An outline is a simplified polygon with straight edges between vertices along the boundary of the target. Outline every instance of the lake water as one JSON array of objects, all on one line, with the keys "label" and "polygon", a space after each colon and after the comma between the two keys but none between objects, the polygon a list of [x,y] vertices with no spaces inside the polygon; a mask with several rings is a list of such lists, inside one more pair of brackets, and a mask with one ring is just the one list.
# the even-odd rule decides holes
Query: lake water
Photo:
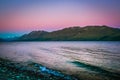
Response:
[{"label": "lake water", "polygon": [[120,42],[109,42],[100,41],[102,42],[92,41],[65,41],[57,42],[53,41],[55,42],[8,42],[0,43],[0,57],[7,58],[14,61],[22,62],[26,62],[33,61],[42,64],[42,65],[55,70],[61,71],[62,73],[74,76],[82,80],[107,80],[111,79],[111,80],[115,78],[116,79],[120,76],[118,76],[120,73]]}]

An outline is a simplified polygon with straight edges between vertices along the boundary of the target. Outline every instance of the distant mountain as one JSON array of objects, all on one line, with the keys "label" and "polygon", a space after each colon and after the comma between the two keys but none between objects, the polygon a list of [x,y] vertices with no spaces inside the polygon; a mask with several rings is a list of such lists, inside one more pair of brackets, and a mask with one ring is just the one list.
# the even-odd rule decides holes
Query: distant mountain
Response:
[{"label": "distant mountain", "polygon": [[36,40],[41,40],[43,37],[44,36],[48,34],[48,32],[44,31],[33,31],[28,34],[24,34],[23,36],[19,37],[19,40],[26,40],[24,41],[29,40],[31,41]]},{"label": "distant mountain", "polygon": [[64,28],[64,29],[51,32],[41,31],[33,31],[28,34],[26,34],[18,38],[19,41],[120,41],[120,29],[116,28],[114,28],[106,26],[91,26],[81,27],[77,26],[79,27],[74,27]]}]

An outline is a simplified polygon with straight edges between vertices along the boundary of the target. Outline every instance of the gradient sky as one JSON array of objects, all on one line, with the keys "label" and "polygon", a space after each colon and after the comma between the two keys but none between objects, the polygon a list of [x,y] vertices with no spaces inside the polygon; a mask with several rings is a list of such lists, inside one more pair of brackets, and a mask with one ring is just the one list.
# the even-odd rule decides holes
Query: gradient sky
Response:
[{"label": "gradient sky", "polygon": [[[0,0],[0,37],[11,37],[28,32],[34,30],[44,30],[51,31],[64,28],[64,27],[77,26],[97,25],[107,25],[113,27],[120,27],[120,0]],[[7,36],[4,36],[5,35]]]}]

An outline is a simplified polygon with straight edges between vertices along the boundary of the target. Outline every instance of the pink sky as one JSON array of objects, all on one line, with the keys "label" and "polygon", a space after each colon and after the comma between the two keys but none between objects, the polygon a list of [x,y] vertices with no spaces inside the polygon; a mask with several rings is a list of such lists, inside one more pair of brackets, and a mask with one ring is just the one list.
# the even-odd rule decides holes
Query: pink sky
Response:
[{"label": "pink sky", "polygon": [[[120,21],[120,14],[117,8],[120,6],[117,6],[117,2],[113,4],[112,1],[114,1],[115,0],[110,0],[111,2],[111,3],[104,2],[103,0],[100,2],[101,4],[97,6],[97,5],[94,6],[92,5],[97,3],[95,2],[93,2],[93,3],[87,0],[83,3],[79,1],[82,1],[83,0],[70,0],[71,2],[67,1],[69,0],[58,2],[46,2],[49,0],[45,0],[47,1],[42,3],[29,2],[29,4],[26,4],[22,6],[23,3],[20,4],[18,8],[17,5],[16,5],[11,8],[9,8],[12,3],[13,2],[9,3],[9,5],[7,9],[6,8],[1,11],[2,12],[3,10],[3,13],[0,13],[0,31],[24,31],[41,30],[46,30],[50,31],[67,27],[75,26],[79,26],[96,25],[107,25],[113,27],[120,27],[119,21]],[[102,4],[103,2],[108,4]],[[18,4],[17,2],[13,4]],[[96,0],[91,0],[94,1]],[[79,4],[77,3],[79,2]],[[5,5],[5,2],[4,3]]]}]

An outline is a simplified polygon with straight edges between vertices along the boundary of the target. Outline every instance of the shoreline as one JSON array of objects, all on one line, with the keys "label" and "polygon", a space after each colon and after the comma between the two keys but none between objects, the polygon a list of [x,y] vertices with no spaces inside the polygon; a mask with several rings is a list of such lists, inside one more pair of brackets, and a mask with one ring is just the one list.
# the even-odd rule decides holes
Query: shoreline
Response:
[{"label": "shoreline", "polygon": [[[9,80],[7,79],[14,80],[87,80],[85,79],[84,79],[86,75],[86,78],[89,76],[89,77],[91,76],[83,74],[85,75],[78,77],[77,78],[77,73],[76,76],[74,75],[71,76],[67,74],[65,74],[57,70],[54,70],[46,67],[38,63],[32,62],[33,61],[25,62],[18,62],[12,61],[8,59],[0,58],[0,79],[3,80]],[[98,67],[94,67],[83,63],[77,62],[70,62],[78,66],[79,67],[85,67],[94,71],[94,70],[99,72],[99,76],[101,75],[102,78],[107,77],[111,80],[119,80],[119,77],[117,73],[116,74],[108,71],[102,70],[99,68],[98,70]],[[92,76],[96,79],[99,80],[98,78],[95,78],[95,76]],[[100,69],[100,73],[99,71]],[[95,69],[92,69],[93,68]]]},{"label": "shoreline", "polygon": [[119,75],[120,75],[119,67],[119,63],[120,59],[119,60],[120,54],[119,55],[120,50],[119,49],[120,43],[116,43],[112,42],[111,43],[107,42],[78,42],[72,42],[74,43],[69,42],[65,42],[59,43],[61,42],[54,42],[50,43],[45,42],[41,43],[40,42],[36,43],[37,42],[25,43],[27,42],[20,43],[14,42],[12,43],[5,43],[1,44],[0,48],[1,52],[0,53],[0,57],[3,59],[0,59],[0,80],[8,80],[9,78],[13,80],[37,80],[35,79],[40,80],[38,79],[45,80],[75,80],[76,78],[79,80],[118,80],[120,79]]},{"label": "shoreline", "polygon": [[45,67],[46,66],[43,66],[37,63],[31,62],[26,64],[26,62],[23,66],[23,64],[14,62],[6,59],[0,58],[0,79],[5,79],[3,80],[10,79],[25,80],[78,80],[78,79],[68,75],[66,75],[60,72],[53,70],[50,69]]}]

